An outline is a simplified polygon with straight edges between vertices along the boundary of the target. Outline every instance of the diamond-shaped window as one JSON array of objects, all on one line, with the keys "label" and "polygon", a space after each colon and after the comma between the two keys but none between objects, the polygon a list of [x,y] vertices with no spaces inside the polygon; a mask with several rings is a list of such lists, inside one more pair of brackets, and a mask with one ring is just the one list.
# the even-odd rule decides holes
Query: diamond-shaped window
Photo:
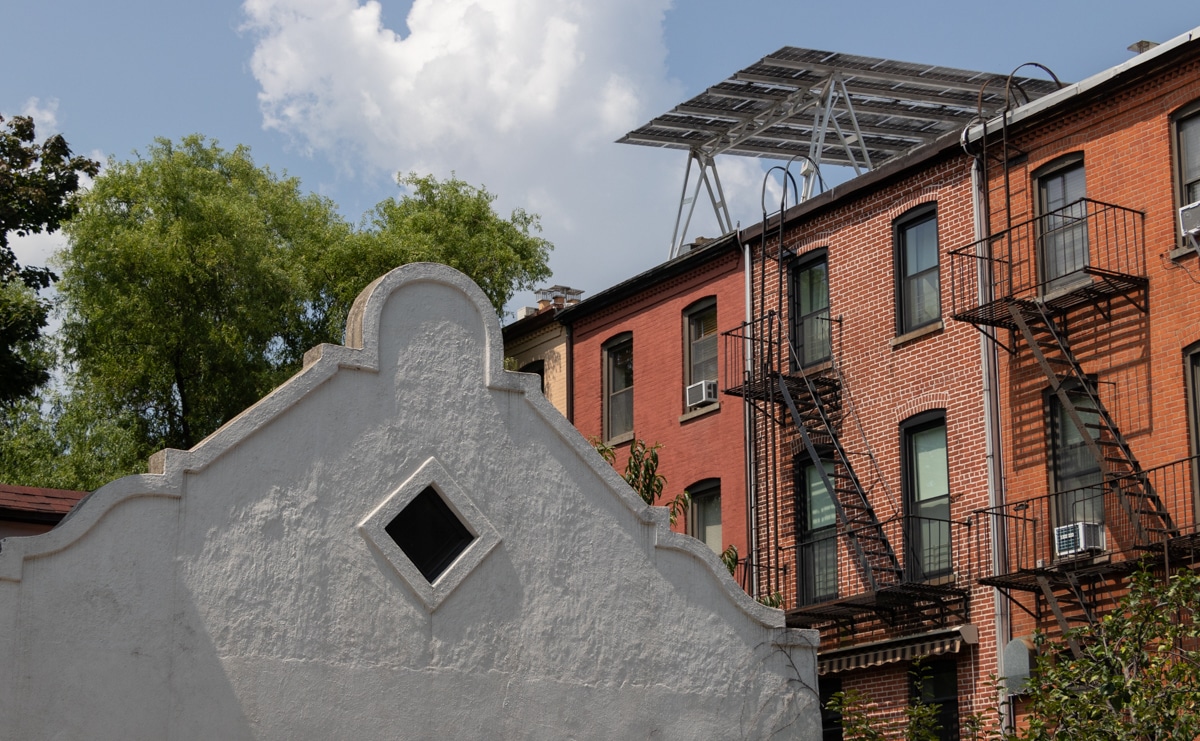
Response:
[{"label": "diamond-shaped window", "polygon": [[404,583],[423,601],[429,610],[435,610],[446,598],[500,542],[499,534],[484,515],[435,458],[429,458],[402,484],[385,498],[358,526],[359,532],[391,566]]},{"label": "diamond-shaped window", "polygon": [[387,533],[403,551],[427,580],[432,584],[466,548],[474,538],[432,487],[426,487],[384,528]]}]

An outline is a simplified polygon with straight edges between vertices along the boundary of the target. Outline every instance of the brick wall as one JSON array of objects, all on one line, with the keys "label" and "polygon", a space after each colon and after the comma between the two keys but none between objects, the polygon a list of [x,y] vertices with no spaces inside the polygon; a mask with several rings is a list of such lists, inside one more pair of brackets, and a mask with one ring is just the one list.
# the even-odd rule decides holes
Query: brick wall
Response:
[{"label": "brick wall", "polygon": [[[940,273],[942,323],[938,327],[897,340],[894,221],[924,204],[936,203],[940,253],[974,241],[969,158],[953,156],[913,170],[904,179],[859,198],[846,200],[790,226],[784,235],[784,246],[801,257],[817,249],[827,249],[833,356],[844,380],[843,403],[847,410],[840,436],[875,510],[902,564],[905,560],[902,516],[905,512],[901,466],[901,423],[922,412],[938,409],[945,411],[951,495],[951,519],[965,524],[976,510],[988,506],[987,469],[980,336],[972,326],[952,320],[950,273],[943,261]],[[952,584],[969,591],[967,621],[979,627],[980,643],[959,653],[960,712],[964,716],[995,701],[988,679],[997,671],[993,589],[976,584],[980,551],[975,532],[964,525],[951,526],[954,572]],[[777,501],[759,501],[759,521],[775,523],[766,544],[764,556],[792,566],[788,577],[780,581],[789,606],[795,605],[795,512],[790,452],[804,449],[789,422],[779,432],[780,469],[765,476],[779,476]],[[843,673],[844,689],[857,688],[878,704],[875,711],[883,721],[899,720],[909,696],[908,664],[891,665]],[[931,629],[931,622],[905,624],[867,616],[850,622],[821,624],[823,649],[897,638]],[[868,587],[844,537],[839,539],[839,597],[862,594]],[[786,327],[786,282],[780,283],[775,260],[759,261],[769,269],[758,312],[782,309]],[[767,243],[768,255],[778,252],[777,244]]]},{"label": "brick wall", "polygon": [[[660,471],[668,480],[664,501],[679,491],[704,479],[717,478],[721,484],[722,540],[737,547],[740,554],[747,554],[744,437],[741,399],[719,394],[719,405],[706,413],[690,411],[685,407],[685,309],[707,296],[716,298],[718,331],[728,330],[743,321],[745,311],[744,282],[740,254],[733,252],[684,275],[650,286],[636,296],[573,323],[574,424],[587,438],[602,436],[603,389],[603,343],[624,332],[632,332],[634,373],[633,394],[634,435],[648,443],[662,443]],[[629,444],[616,445],[618,470],[624,470]],[[682,518],[674,528],[685,532],[687,522]],[[726,378],[719,377],[718,388],[725,388]]]},{"label": "brick wall", "polygon": [[[1034,175],[1063,156],[1082,154],[1088,198],[1142,212],[1143,235],[1133,269],[1150,280],[1147,293],[1133,296],[1137,304],[1119,296],[1098,306],[1075,310],[1064,318],[1072,348],[1085,372],[1096,377],[1102,398],[1144,470],[1164,465],[1191,455],[1184,374],[1184,348],[1200,340],[1200,268],[1195,253],[1169,258],[1178,245],[1171,114],[1200,98],[1200,61],[1192,59],[1063,113],[1044,118],[1043,124],[1022,132],[1012,143],[1025,156],[1009,161],[1010,200],[1003,199],[1003,170],[996,166],[991,181],[993,230],[1032,218],[1036,212]],[[1048,380],[1019,336],[1005,332],[1005,338],[1019,351],[1002,366],[1002,421],[1009,501],[1045,496],[1052,487],[1048,461],[1047,410]],[[1185,476],[1181,486],[1166,486],[1160,492],[1177,525],[1189,530],[1195,521],[1190,480]],[[1018,636],[1040,628],[1057,634],[1057,626],[1043,604],[1041,622],[1015,609],[1013,631]],[[1095,600],[1101,610],[1109,608],[1122,593],[1123,580],[1113,577],[1096,583]],[[1113,534],[1110,521],[1109,546],[1114,560],[1141,556]],[[1035,595],[1024,595],[1023,602],[1037,611]]]}]

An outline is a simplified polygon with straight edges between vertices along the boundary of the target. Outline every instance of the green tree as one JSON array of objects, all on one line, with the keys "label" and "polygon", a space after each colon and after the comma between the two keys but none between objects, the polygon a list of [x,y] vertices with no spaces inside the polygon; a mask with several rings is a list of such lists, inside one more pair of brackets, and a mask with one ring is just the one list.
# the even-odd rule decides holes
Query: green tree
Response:
[{"label": "green tree", "polygon": [[189,448],[266,393],[298,368],[303,352],[324,338],[325,318],[315,311],[303,266],[303,258],[345,240],[351,232],[328,199],[301,194],[297,179],[276,177],[269,169],[256,166],[244,146],[227,152],[212,141],[193,134],[177,144],[161,138],[143,156],[127,162],[113,162],[78,201],[79,213],[64,226],[71,242],[61,257],[63,276],[59,286],[66,311],[63,332],[66,353],[78,375],[78,387],[95,396],[92,408],[116,420],[131,412],[143,452],[165,446]]},{"label": "green tree", "polygon": [[68,394],[12,410],[5,435],[0,435],[0,479],[35,485],[92,488],[117,475],[143,469],[145,457],[161,447],[190,448],[298,370],[304,351],[321,342],[340,342],[347,312],[358,293],[377,277],[399,265],[419,260],[442,262],[462,270],[481,285],[498,310],[516,290],[548,277],[548,242],[536,236],[537,217],[518,209],[506,221],[491,211],[492,195],[455,179],[409,176],[400,181],[411,193],[379,204],[358,230],[343,220],[328,199],[301,193],[298,181],[257,166],[244,146],[229,151],[196,134],[176,142],[160,139],[131,161],[112,161],[90,190],[71,204],[78,211],[63,226],[70,244],[59,257],[63,275],[59,288],[64,314],[61,348]]},{"label": "green tree", "polygon": [[1069,631],[1082,650],[1078,658],[1042,636],[1038,637],[1039,657],[1029,681],[1027,698],[1028,726],[1019,736],[1030,741],[1085,739],[1095,741],[1192,741],[1200,736],[1200,596],[1200,580],[1192,569],[1183,569],[1166,580],[1144,570],[1133,575],[1129,592],[1121,599],[1119,607],[1093,623]]},{"label": "green tree", "polygon": [[0,405],[9,404],[30,394],[49,378],[48,367],[31,349],[47,322],[48,304],[36,296],[36,290],[47,288],[56,276],[46,267],[20,265],[9,243],[9,233],[21,236],[43,232],[54,232],[73,211],[72,195],[78,187],[81,174],[96,176],[99,164],[89,159],[73,155],[62,135],[51,136],[40,145],[36,143],[35,125],[31,117],[15,116],[0,128]]},{"label": "green tree", "polygon": [[397,179],[410,193],[381,202],[364,217],[364,227],[352,239],[325,247],[310,262],[310,281],[321,289],[320,305],[330,320],[329,334],[339,334],[347,312],[360,291],[373,280],[397,266],[413,262],[436,262],[446,264],[466,274],[481,287],[499,314],[516,291],[530,288],[551,276],[547,261],[552,244],[537,235],[540,231],[539,218],[519,208],[512,211],[508,219],[501,218],[491,207],[497,196],[454,177],[445,180],[412,174]]},{"label": "green tree", "polygon": [[[666,483],[665,477],[658,473],[659,460],[658,451],[663,447],[659,442],[649,446],[642,439],[635,439],[631,445],[625,471],[622,476],[647,505],[654,506],[662,498]],[[691,502],[689,493],[685,490],[674,496],[668,503],[671,524],[675,524],[679,516],[684,515]],[[598,439],[592,439],[592,444],[605,460],[611,465],[615,465],[615,450]]]},{"label": "green tree", "polygon": [[119,411],[112,417],[112,410],[98,405],[99,396],[81,389],[69,395],[51,392],[46,399],[23,400],[0,411],[0,481],[14,484],[91,491],[127,473],[144,472],[149,451],[144,440],[139,438],[137,421],[129,411]]}]

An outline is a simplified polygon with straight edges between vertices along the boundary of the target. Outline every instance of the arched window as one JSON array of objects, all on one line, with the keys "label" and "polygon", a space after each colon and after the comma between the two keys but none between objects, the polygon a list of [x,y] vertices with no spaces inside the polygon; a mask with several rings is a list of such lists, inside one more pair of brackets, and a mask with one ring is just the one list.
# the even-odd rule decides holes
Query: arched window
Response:
[{"label": "arched window", "polygon": [[617,335],[604,344],[602,350],[603,378],[603,438],[609,442],[623,442],[631,437],[633,432],[633,335],[627,332]]},{"label": "arched window", "polygon": [[903,486],[906,514],[906,576],[909,581],[920,582],[952,573],[949,476],[945,411],[938,409],[916,415],[901,423]]},{"label": "arched window", "polygon": [[919,205],[894,221],[897,333],[901,335],[941,321],[941,309],[938,238],[936,204]]},{"label": "arched window", "polygon": [[1082,153],[1073,153],[1059,158],[1037,170],[1034,174],[1037,197],[1037,240],[1039,285],[1043,293],[1064,289],[1079,283],[1090,282],[1090,278],[1083,272],[1090,260],[1084,161]]},{"label": "arched window", "polygon": [[722,534],[720,479],[707,479],[686,488],[691,498],[688,532],[702,541],[718,554],[724,550]]},{"label": "arched window", "polygon": [[790,272],[791,295],[790,328],[790,337],[794,351],[793,367],[808,367],[827,360],[831,357],[831,341],[829,301],[828,261],[826,250],[822,249],[802,255],[793,265]]},{"label": "arched window", "polygon": [[[715,297],[706,297],[690,305],[684,312],[685,350],[685,407],[694,408],[715,403],[715,389],[718,378],[717,373],[717,303]],[[711,383],[707,388],[697,386],[697,384]]]}]

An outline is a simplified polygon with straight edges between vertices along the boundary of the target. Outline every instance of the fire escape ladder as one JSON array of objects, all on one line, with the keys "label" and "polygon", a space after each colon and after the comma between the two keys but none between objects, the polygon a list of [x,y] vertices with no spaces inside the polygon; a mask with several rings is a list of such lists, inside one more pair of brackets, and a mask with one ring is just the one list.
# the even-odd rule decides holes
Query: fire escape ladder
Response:
[{"label": "fire escape ladder", "polygon": [[[1072,577],[1068,586],[1070,591],[1068,597],[1065,593],[1060,601],[1059,592],[1051,583],[1048,577],[1044,575],[1037,575],[1037,582],[1064,636],[1069,636],[1068,632],[1071,628],[1061,602],[1073,603],[1085,613],[1089,622],[1093,620],[1092,615],[1084,598],[1077,580]],[[1073,638],[1066,639],[1074,657],[1079,658],[1082,654],[1081,648],[1077,640]]]},{"label": "fire escape ladder", "polygon": [[[1147,533],[1170,536],[1178,535],[1178,529],[1110,413],[1101,400],[1095,381],[1085,373],[1070,348],[1069,341],[1040,301],[1013,301],[1007,306],[1015,324],[1025,339],[1063,409],[1094,457],[1109,486],[1135,527],[1139,544],[1148,543]],[[1072,398],[1072,394],[1085,396],[1081,404]],[[1096,422],[1085,422],[1083,414],[1091,415]]]},{"label": "fire escape ladder", "polygon": [[[801,375],[808,398],[802,415],[788,388],[787,379],[781,375],[779,385],[781,395],[791,415],[795,427],[833,502],[838,520],[843,526],[861,567],[869,590],[874,593],[882,586],[894,585],[901,581],[902,571],[894,552],[840,441],[829,415],[829,402],[823,400],[817,384],[809,376]],[[814,434],[821,437],[822,446],[831,452],[822,456],[813,440]],[[822,464],[830,460],[834,465],[832,474]]]}]

